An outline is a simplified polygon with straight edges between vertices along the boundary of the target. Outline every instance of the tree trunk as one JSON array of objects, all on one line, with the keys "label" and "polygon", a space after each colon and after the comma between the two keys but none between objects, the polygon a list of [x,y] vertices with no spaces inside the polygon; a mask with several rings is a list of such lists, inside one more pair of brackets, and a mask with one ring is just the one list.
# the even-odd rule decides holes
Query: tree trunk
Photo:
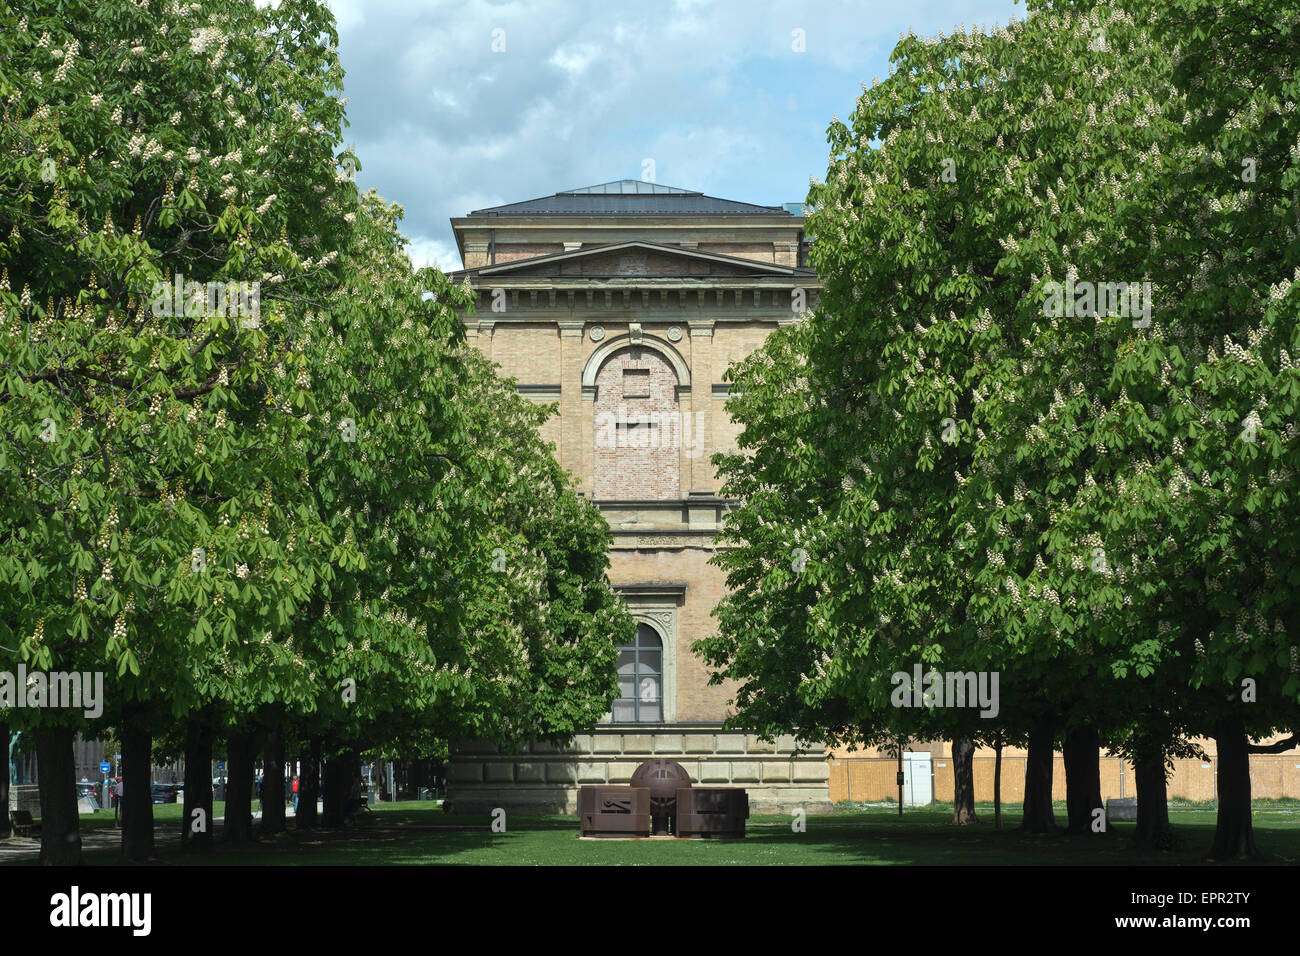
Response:
[{"label": "tree trunk", "polygon": [[41,821],[41,845],[39,861],[43,865],[81,865],[83,861],[77,802],[73,745],[75,732],[68,728],[41,728],[36,733]]},{"label": "tree trunk", "polygon": [[429,759],[423,758],[412,761],[410,777],[412,794],[413,798],[419,798],[421,791],[430,787]]},{"label": "tree trunk", "polygon": [[312,736],[301,754],[301,767],[299,783],[299,801],[295,817],[297,829],[310,829],[319,825],[317,805],[320,792],[321,742],[320,737]]},{"label": "tree trunk", "polygon": [[335,755],[326,760],[324,766],[324,778],[321,825],[325,827],[340,827],[343,823],[344,800],[347,794],[349,761],[342,755]]},{"label": "tree trunk", "polygon": [[188,848],[197,850],[210,848],[213,840],[213,794],[211,778],[213,734],[210,714],[204,711],[191,714],[187,722],[185,745],[185,779],[183,813],[181,824],[181,843]]},{"label": "tree trunk", "polygon": [[1050,721],[1040,720],[1030,728],[1026,764],[1025,793],[1021,831],[1034,834],[1053,834],[1058,830],[1054,817],[1052,802],[1054,728]]},{"label": "tree trunk", "polygon": [[[1063,743],[1063,751],[1066,781],[1068,833],[1079,835],[1103,835],[1107,832],[1100,783],[1100,743],[1097,730],[1090,725],[1069,730]],[[1097,809],[1102,809],[1102,830],[1093,829]]]},{"label": "tree trunk", "polygon": [[1208,858],[1213,861],[1249,858],[1259,855],[1254,842],[1251,812],[1251,787],[1249,761],[1244,721],[1238,712],[1217,723],[1214,734],[1218,757],[1218,810],[1214,840]]},{"label": "tree trunk", "polygon": [[121,857],[124,862],[145,862],[154,856],[154,825],[152,795],[152,732],[147,720],[147,714],[137,706],[129,706],[124,709],[122,733],[123,780]]},{"label": "tree trunk", "polygon": [[7,723],[0,722],[0,744],[4,749],[4,765],[3,770],[0,774],[0,839],[8,839],[11,835],[11,825],[9,815],[9,743],[10,731]]},{"label": "tree trunk", "polygon": [[228,740],[227,764],[229,772],[224,813],[223,841],[229,843],[244,843],[252,841],[252,792],[254,784],[256,749],[254,734],[250,732],[231,733]]},{"label": "tree trunk", "polygon": [[273,729],[267,733],[264,749],[261,834],[273,834],[282,832],[285,828],[284,769],[285,762],[283,737],[279,730]]},{"label": "tree trunk", "polygon": [[959,737],[952,740],[952,751],[954,770],[954,812],[953,823],[960,826],[976,822],[975,799],[972,758],[975,750],[974,742],[968,737]]},{"label": "tree trunk", "polygon": [[1166,771],[1163,753],[1156,752],[1152,754],[1135,753],[1134,764],[1137,793],[1137,812],[1135,841],[1138,846],[1159,846],[1164,836],[1171,832],[1168,812]]},{"label": "tree trunk", "polygon": [[994,797],[995,829],[1001,830],[1001,786],[1003,741],[1000,732],[995,742]]}]

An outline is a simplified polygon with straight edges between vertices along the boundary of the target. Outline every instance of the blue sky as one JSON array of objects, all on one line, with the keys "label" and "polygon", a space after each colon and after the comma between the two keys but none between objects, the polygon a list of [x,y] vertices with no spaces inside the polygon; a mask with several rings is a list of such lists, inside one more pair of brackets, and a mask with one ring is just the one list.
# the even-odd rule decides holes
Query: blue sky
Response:
[{"label": "blue sky", "polygon": [[984,28],[1025,16],[1024,6],[1009,0],[919,0],[908,3],[852,2],[848,0],[682,0],[653,4],[603,0],[457,0],[328,0],[338,22],[349,122],[344,141],[355,145],[362,164],[357,183],[403,205],[413,260],[451,270],[461,267],[448,220],[476,208],[553,194],[559,190],[642,175],[644,160],[654,160],[654,181],[732,199],[770,205],[803,200],[811,176],[823,176],[827,158],[825,131],[833,114],[847,119],[864,82],[888,75],[888,57],[901,32],[911,29],[924,36],[975,23]]}]

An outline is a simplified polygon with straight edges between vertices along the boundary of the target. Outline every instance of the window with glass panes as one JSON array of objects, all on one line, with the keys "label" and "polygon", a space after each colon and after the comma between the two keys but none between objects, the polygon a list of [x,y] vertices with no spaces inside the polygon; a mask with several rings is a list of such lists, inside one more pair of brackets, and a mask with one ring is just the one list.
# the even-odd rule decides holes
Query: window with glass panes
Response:
[{"label": "window with glass panes", "polygon": [[658,634],[649,625],[639,624],[633,644],[618,646],[618,660],[619,698],[614,701],[612,717],[615,722],[662,722],[662,681],[663,647]]}]

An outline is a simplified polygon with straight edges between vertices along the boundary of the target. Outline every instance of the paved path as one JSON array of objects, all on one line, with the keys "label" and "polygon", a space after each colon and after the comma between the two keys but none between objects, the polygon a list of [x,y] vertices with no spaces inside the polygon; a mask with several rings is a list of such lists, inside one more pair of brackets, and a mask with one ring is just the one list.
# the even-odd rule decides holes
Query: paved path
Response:
[{"label": "paved path", "polygon": [[[0,863],[39,858],[40,839],[14,836],[6,840],[0,839]],[[121,848],[121,831],[119,827],[105,827],[83,828],[81,834],[83,851]],[[164,846],[180,843],[179,821],[170,821],[164,825],[155,824],[155,846]],[[295,814],[291,804],[286,809],[286,818],[292,818]],[[253,817],[254,822],[260,821],[262,813],[254,810]],[[215,819],[214,826],[224,825],[224,817]],[[323,813],[323,806],[318,801],[318,810]]]}]

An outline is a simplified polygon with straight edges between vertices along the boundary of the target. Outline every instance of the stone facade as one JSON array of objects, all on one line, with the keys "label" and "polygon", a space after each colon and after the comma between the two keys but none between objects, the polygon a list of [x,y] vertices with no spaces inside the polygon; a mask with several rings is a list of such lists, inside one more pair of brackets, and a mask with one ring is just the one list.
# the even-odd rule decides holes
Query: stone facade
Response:
[{"label": "stone facade", "polygon": [[503,753],[486,742],[468,742],[453,748],[448,794],[454,812],[485,813],[499,806],[530,813],[577,812],[577,786],[585,784],[627,784],[638,764],[655,757],[666,757],[682,764],[696,785],[745,787],[754,812],[785,813],[800,807],[811,811],[827,809],[829,767],[823,751],[797,754],[793,737],[779,737],[773,742],[762,742],[752,735],[721,732],[714,726],[678,722],[672,725],[602,727],[590,734],[577,736],[568,746],[559,748],[537,742],[516,753]]},{"label": "stone facade", "polygon": [[464,316],[469,339],[531,400],[559,405],[541,431],[562,466],[575,474],[581,492],[602,510],[613,531],[610,579],[638,621],[649,626],[663,645],[661,672],[652,675],[663,695],[662,721],[649,725],[607,723],[559,753],[531,748],[511,757],[484,745],[460,744],[453,751],[449,800],[457,811],[493,806],[575,810],[578,783],[626,782],[637,763],[654,755],[677,759],[699,783],[745,785],[755,811],[829,808],[825,750],[796,756],[790,739],[766,746],[722,729],[735,687],[710,685],[708,668],[689,649],[716,626],[710,613],[725,592],[724,575],[707,561],[716,553],[715,534],[727,507],[710,459],[715,452],[735,449],[737,429],[725,413],[726,369],[761,345],[768,333],[815,307],[819,283],[813,271],[800,266],[803,218],[784,209],[714,199],[684,190],[625,181],[474,212],[451,222],[467,269],[452,278],[470,280],[477,308]]}]

